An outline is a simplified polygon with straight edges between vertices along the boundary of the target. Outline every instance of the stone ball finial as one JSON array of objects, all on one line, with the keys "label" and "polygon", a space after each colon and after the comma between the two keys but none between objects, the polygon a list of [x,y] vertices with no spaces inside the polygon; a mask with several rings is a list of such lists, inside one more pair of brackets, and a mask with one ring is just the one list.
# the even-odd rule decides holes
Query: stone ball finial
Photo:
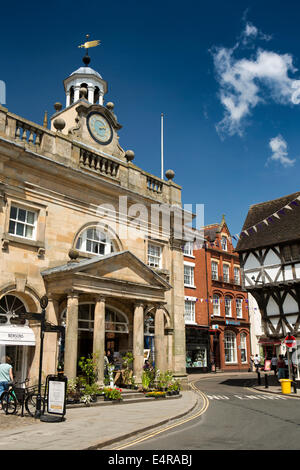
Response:
[{"label": "stone ball finial", "polygon": [[91,60],[91,59],[88,55],[87,53],[83,58],[82,60],[83,60],[84,65],[88,66]]},{"label": "stone ball finial", "polygon": [[62,118],[59,118],[55,119],[53,124],[56,130],[58,131],[62,131],[64,128],[66,124],[64,120]]},{"label": "stone ball finial", "polygon": [[62,104],[60,102],[56,102],[55,104],[54,102],[54,108],[56,111],[57,112],[61,111],[62,107]]},{"label": "stone ball finial", "polygon": [[113,111],[114,107],[114,103],[113,102],[109,102],[106,104],[106,108],[110,110],[111,111]]},{"label": "stone ball finial", "polygon": [[170,169],[168,169],[165,173],[166,178],[169,180],[173,180],[173,179],[175,175],[174,171]]},{"label": "stone ball finial", "polygon": [[69,258],[73,261],[77,260],[78,256],[79,258],[79,254],[78,250],[71,248],[73,249],[70,249],[68,254]]},{"label": "stone ball finial", "polygon": [[87,99],[88,93],[87,88],[85,87],[80,87],[79,94],[80,98],[84,98]]},{"label": "stone ball finial", "polygon": [[125,153],[125,157],[127,161],[127,162],[131,162],[134,158],[135,156],[134,151],[131,150],[127,150]]}]

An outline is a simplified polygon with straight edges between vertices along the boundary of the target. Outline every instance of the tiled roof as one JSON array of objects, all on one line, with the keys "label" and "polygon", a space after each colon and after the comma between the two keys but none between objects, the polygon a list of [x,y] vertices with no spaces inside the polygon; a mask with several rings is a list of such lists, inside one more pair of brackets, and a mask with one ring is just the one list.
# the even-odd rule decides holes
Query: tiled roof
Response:
[{"label": "tiled roof", "polygon": [[284,209],[284,213],[279,214],[280,219],[273,217],[267,226],[263,220],[268,218],[300,196],[300,191],[277,199],[253,205],[250,208],[243,226],[243,230],[246,230],[261,222],[256,233],[252,228],[249,236],[246,235],[240,238],[237,244],[236,251],[243,251],[290,241],[300,240],[300,202],[296,205],[291,206],[294,210]]}]

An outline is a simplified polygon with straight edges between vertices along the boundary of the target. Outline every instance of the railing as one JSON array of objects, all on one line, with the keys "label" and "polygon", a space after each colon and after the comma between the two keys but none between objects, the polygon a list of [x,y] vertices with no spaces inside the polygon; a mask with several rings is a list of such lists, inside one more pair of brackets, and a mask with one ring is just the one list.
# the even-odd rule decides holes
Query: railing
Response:
[{"label": "railing", "polygon": [[16,123],[16,129],[15,136],[16,140],[22,142],[34,145],[36,145],[38,148],[41,144],[43,134],[42,130],[35,127],[22,121],[17,120]]},{"label": "railing", "polygon": [[110,160],[106,158],[80,148],[80,166],[87,169],[93,170],[103,175],[104,175],[116,178],[118,177],[119,168],[119,164]]},{"label": "railing", "polygon": [[147,188],[152,191],[157,193],[161,193],[162,192],[162,188],[163,186],[162,182],[156,179],[149,176],[147,176]]}]

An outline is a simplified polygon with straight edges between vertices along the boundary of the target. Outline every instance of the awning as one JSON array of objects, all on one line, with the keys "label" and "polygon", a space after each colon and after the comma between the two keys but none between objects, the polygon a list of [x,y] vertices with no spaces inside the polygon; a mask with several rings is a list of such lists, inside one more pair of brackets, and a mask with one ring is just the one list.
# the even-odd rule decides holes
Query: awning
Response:
[{"label": "awning", "polygon": [[15,326],[11,325],[9,326],[0,326],[0,345],[16,345],[31,346],[35,346],[36,342],[34,332],[30,327],[26,326]]}]

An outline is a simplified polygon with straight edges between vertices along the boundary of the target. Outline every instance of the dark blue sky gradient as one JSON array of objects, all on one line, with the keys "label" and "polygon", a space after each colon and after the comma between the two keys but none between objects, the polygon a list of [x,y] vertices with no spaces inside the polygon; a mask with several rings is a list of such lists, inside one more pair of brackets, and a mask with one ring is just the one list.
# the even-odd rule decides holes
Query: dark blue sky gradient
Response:
[{"label": "dark blue sky gradient", "polygon": [[[282,105],[269,101],[253,109],[243,136],[229,136],[222,140],[214,127],[222,120],[224,111],[218,97],[219,86],[216,77],[211,50],[215,46],[233,47],[243,27],[242,17],[247,9],[247,19],[263,32],[272,35],[272,40],[262,46],[267,50],[292,54],[295,67],[300,69],[300,54],[299,29],[300,7],[295,1],[195,1],[127,1],[101,2],[92,0],[88,2],[57,2],[1,3],[0,24],[1,53],[0,80],[7,82],[7,106],[10,111],[41,124],[45,109],[50,116],[54,111],[53,104],[60,100],[65,106],[65,99],[62,80],[82,64],[83,49],[78,49],[78,45],[84,42],[86,33],[101,41],[101,46],[90,50],[91,66],[107,80],[109,89],[106,100],[115,102],[115,112],[123,128],[120,132],[120,143],[123,148],[135,150],[135,164],[160,177],[160,114],[165,113],[164,139],[165,169],[172,168],[175,172],[175,181],[183,187],[183,202],[187,204],[205,203],[205,224],[220,222],[224,212],[232,234],[240,233],[249,205],[285,195],[299,190],[300,124],[300,106]],[[293,167],[285,168],[277,162],[264,165],[271,154],[268,141],[280,133],[288,143],[289,157],[298,159]],[[300,79],[300,71],[290,77]]]}]

